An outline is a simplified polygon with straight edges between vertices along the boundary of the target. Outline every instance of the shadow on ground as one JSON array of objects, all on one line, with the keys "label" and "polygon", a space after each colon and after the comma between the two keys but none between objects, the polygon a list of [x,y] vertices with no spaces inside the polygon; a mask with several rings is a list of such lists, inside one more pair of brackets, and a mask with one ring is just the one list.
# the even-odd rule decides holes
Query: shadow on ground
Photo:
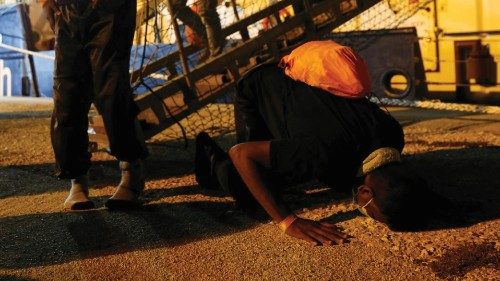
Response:
[{"label": "shadow on ground", "polygon": [[[159,247],[170,247],[229,234],[252,228],[268,221],[266,217],[252,217],[236,210],[232,201],[221,202],[201,201],[192,202],[147,204],[135,210],[111,212],[105,209],[76,212],[64,212],[44,214],[32,214],[0,219],[1,228],[0,233],[0,268],[27,268],[35,266],[57,264],[75,260]],[[286,197],[292,206],[303,208],[322,205],[346,198],[346,194],[338,194],[329,189],[312,194],[296,191],[287,192]],[[144,196],[152,201],[166,197],[201,194],[214,197],[225,197],[222,191],[201,189],[197,186],[182,186],[178,187],[149,190]],[[108,198],[93,198],[97,202],[103,202]],[[335,220],[339,222],[347,218]]]},{"label": "shadow on ground", "polygon": [[[148,204],[137,210],[126,212],[112,212],[102,209],[82,212],[66,213],[32,214],[0,219],[0,268],[23,268],[61,263],[75,260],[158,247],[169,247],[233,233],[258,226],[262,222],[234,211],[232,202],[215,202],[207,201]],[[482,207],[470,212],[468,225],[499,218],[500,177],[494,175],[499,172],[500,154],[500,147],[484,147],[437,151],[420,154],[408,157],[415,170],[433,182],[437,191],[456,202],[475,202]],[[346,200],[347,194],[339,194],[331,189],[324,189],[319,192],[305,194],[300,191],[293,191],[285,196],[293,208],[306,208],[323,204],[337,204]],[[225,196],[219,192],[209,191],[193,186],[183,186],[150,191],[145,195],[153,200],[173,196],[197,194]],[[349,212],[331,216],[328,220],[335,222],[349,220],[357,216],[357,212]],[[158,163],[154,165],[164,164],[165,171],[159,169],[153,175],[159,175],[168,170],[170,165],[178,165],[179,163]],[[456,227],[442,224],[441,228]],[[186,169],[183,173],[189,172],[186,164]],[[103,201],[105,197],[97,199]]]},{"label": "shadow on ground", "polygon": [[[0,199],[14,196],[18,196],[40,194],[61,191],[67,191],[69,188],[69,181],[65,180],[58,180],[54,175],[54,163],[45,164],[0,166]],[[194,173],[194,160],[195,148],[194,141],[190,140],[186,143],[181,140],[150,143],[148,147],[150,151],[150,155],[145,162],[146,180],[155,180],[188,175]],[[89,171],[89,175],[91,188],[98,189],[106,186],[118,184],[120,180],[120,173],[117,160],[103,161],[94,161]],[[233,135],[225,135],[216,139],[225,149],[229,148],[233,142]]]},{"label": "shadow on ground", "polygon": [[[1,167],[0,174],[0,199],[15,196],[21,196],[48,193],[69,190],[69,180],[58,180],[54,175],[54,164],[39,164],[37,165],[22,165]],[[146,165],[147,175],[147,180],[151,180],[164,179],[177,176],[182,176],[192,174],[194,169],[192,160],[187,160],[153,159],[147,161]],[[94,161],[89,172],[89,176],[91,188],[98,189],[111,185],[117,185],[120,180],[120,173],[117,161]]]},{"label": "shadow on ground", "polygon": [[34,280],[36,279],[31,279],[23,277],[21,277],[10,275],[0,275],[0,281],[29,281]]},{"label": "shadow on ground", "polygon": [[216,236],[224,235],[256,225],[259,222],[243,216],[226,215],[231,208],[231,203],[219,203],[203,201],[198,202],[146,205],[137,210],[126,212],[112,212],[102,209],[69,213],[33,214],[22,216],[5,218],[1,219],[0,246],[2,253],[0,257],[0,268],[22,268],[61,263],[72,260],[89,258],[155,247],[168,247]]},{"label": "shadow on ground", "polygon": [[461,111],[443,110],[438,110],[419,108],[393,108],[390,112],[391,115],[399,121],[401,125],[406,126],[424,121],[443,119],[452,120],[469,121],[468,127],[470,123],[475,124],[480,123],[484,124],[497,123],[499,120],[493,117],[479,113],[474,113]]},{"label": "shadow on ground", "polygon": [[[498,202],[500,198],[500,177],[496,176],[500,168],[500,147],[475,147],[460,149],[433,151],[407,157],[409,165],[419,174],[428,180],[432,189],[452,201],[457,206],[456,210],[461,217],[457,220],[443,221],[438,220],[424,230],[464,227],[483,221],[493,220],[500,217],[500,206]],[[422,202],[422,207],[426,208],[426,202]]]}]

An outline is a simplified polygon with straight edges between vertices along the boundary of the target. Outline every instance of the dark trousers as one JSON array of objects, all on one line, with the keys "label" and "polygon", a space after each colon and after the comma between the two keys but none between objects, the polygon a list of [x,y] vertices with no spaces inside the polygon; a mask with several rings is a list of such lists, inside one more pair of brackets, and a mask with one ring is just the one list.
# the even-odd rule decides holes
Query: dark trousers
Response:
[{"label": "dark trousers", "polygon": [[186,6],[187,0],[170,0],[171,2],[173,12],[176,18],[180,20],[194,30],[198,36],[202,37],[204,41],[208,46],[206,46],[210,51],[211,55],[218,55],[222,50],[221,42],[223,41],[222,29],[219,16],[216,10],[218,0],[200,0],[194,1],[198,9],[196,13]]},{"label": "dark trousers", "polygon": [[138,139],[135,124],[138,108],[134,102],[129,80],[129,66],[130,52],[135,28],[136,8],[136,0],[119,0],[101,1],[98,7],[92,8],[89,0],[79,0],[59,7],[60,12],[49,15],[49,19],[56,34],[54,81],[54,106],[51,125],[51,137],[56,163],[56,175],[60,178],[74,178],[88,172],[91,155],[88,151],[88,114],[92,101],[102,116],[109,141],[110,153],[122,161],[133,161],[145,156],[147,153],[142,142]]},{"label": "dark trousers", "polygon": [[205,27],[201,19],[200,15],[193,11],[190,7],[186,6],[188,0],[170,0],[172,11],[174,15],[172,17],[180,20],[184,24],[188,26],[193,30],[194,30],[197,35],[201,37],[206,41],[207,37]]}]

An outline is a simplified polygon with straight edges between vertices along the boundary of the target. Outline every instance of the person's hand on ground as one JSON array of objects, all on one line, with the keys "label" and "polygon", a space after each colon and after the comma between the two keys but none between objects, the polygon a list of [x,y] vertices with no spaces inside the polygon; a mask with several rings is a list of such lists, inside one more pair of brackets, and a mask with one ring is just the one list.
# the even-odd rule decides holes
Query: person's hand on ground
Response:
[{"label": "person's hand on ground", "polygon": [[304,240],[314,245],[331,245],[345,243],[350,236],[342,232],[342,229],[333,224],[305,219],[297,218],[285,231],[286,234],[296,238]]}]

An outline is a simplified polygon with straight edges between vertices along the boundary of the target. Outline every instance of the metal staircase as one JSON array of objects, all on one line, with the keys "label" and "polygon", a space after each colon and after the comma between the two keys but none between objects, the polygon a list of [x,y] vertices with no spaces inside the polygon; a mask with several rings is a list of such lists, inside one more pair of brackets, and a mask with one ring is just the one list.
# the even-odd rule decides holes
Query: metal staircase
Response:
[{"label": "metal staircase", "polygon": [[[165,83],[137,96],[136,101],[141,111],[139,118],[144,137],[148,139],[161,132],[192,113],[225,94],[235,89],[236,82],[243,73],[256,64],[265,61],[277,59],[289,52],[295,47],[307,41],[321,38],[339,26],[380,2],[380,0],[281,0],[223,29],[224,36],[239,32],[242,38],[241,42],[219,56],[189,69],[186,58],[199,49],[192,45],[184,46],[177,44],[178,50],[163,57],[135,71],[131,75],[133,81],[151,75],[162,69],[168,69],[169,78]],[[99,116],[95,116],[90,119],[93,133],[89,134],[91,142],[105,144],[107,140],[102,120]],[[262,32],[254,38],[249,38],[247,28],[251,25],[267,17],[272,17],[277,21],[276,25]],[[279,16],[279,11],[288,7],[292,7],[293,15],[282,21]],[[177,64],[182,65],[183,73],[179,73],[173,66]],[[175,23],[176,35],[180,35],[178,28]]]}]

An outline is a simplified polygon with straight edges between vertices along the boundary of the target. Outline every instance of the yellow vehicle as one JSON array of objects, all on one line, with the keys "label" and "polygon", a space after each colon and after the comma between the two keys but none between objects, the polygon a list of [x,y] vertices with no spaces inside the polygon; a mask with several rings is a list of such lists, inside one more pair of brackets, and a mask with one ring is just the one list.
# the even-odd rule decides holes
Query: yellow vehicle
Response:
[{"label": "yellow vehicle", "polygon": [[[344,26],[338,27],[337,31],[371,30],[398,27],[416,27],[425,73],[425,79],[430,98],[445,100],[500,104],[500,91],[499,82],[500,74],[497,70],[497,62],[500,56],[500,10],[497,0],[387,0],[380,3],[363,14],[357,17]],[[394,83],[406,84],[402,77],[395,77]]]}]

